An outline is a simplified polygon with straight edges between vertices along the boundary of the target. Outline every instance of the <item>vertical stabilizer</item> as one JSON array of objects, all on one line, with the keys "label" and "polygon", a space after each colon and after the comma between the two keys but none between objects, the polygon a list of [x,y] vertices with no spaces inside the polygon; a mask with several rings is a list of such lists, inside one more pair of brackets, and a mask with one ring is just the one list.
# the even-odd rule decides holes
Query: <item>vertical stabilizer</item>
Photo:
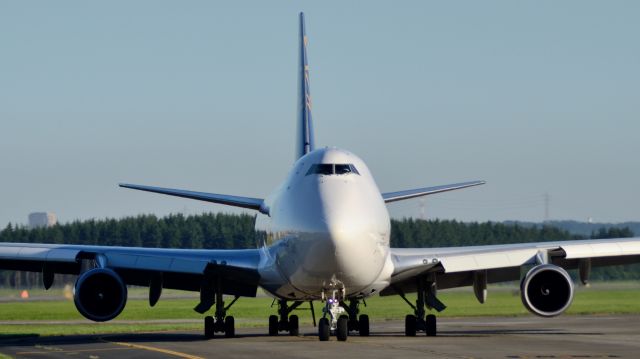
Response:
[{"label": "vertical stabilizer", "polygon": [[311,109],[312,105],[309,87],[309,71],[307,57],[307,44],[308,42],[305,30],[304,14],[301,12],[299,17],[300,23],[300,33],[298,81],[298,100],[297,107],[298,117],[297,119],[298,123],[296,145],[296,159],[300,158],[314,149],[313,129],[312,122]]}]

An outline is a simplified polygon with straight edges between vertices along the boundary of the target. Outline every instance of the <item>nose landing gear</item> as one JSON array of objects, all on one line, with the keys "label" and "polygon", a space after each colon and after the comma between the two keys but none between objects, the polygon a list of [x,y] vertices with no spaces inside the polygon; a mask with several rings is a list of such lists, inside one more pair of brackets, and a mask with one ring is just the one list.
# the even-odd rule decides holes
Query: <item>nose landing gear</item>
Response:
[{"label": "nose landing gear", "polygon": [[344,289],[340,290],[333,290],[330,297],[326,301],[325,307],[323,309],[323,316],[320,320],[318,330],[319,328],[319,337],[320,341],[328,341],[330,333],[334,333],[339,341],[345,341],[348,336],[348,316],[344,315],[345,310],[341,305],[341,301],[344,296]]},{"label": "nose landing gear", "polygon": [[320,341],[327,341],[332,333],[334,334],[339,341],[346,341],[350,332],[357,331],[362,336],[369,336],[369,315],[363,314],[358,317],[360,300],[356,299],[350,299],[348,304],[344,302],[344,290],[333,290],[330,297],[326,301],[325,307],[323,309],[323,317],[320,319],[318,328],[319,338]]}]

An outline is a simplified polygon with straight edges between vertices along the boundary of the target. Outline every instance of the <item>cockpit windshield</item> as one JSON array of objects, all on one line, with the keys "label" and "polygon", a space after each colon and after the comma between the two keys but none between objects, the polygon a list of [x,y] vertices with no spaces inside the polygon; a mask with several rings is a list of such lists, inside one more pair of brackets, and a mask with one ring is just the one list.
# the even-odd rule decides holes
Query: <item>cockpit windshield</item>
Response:
[{"label": "cockpit windshield", "polygon": [[350,164],[313,164],[305,175],[317,174],[326,175],[340,175],[355,174],[359,175],[359,173],[356,169],[354,165]]},{"label": "cockpit windshield", "polygon": [[314,168],[313,173],[325,175],[332,175],[334,172],[333,165],[331,164],[315,164],[310,170],[310,171]]},{"label": "cockpit windshield", "polygon": [[348,174],[353,172],[351,169],[352,165],[346,164],[334,164],[335,174],[341,175],[344,174]]}]

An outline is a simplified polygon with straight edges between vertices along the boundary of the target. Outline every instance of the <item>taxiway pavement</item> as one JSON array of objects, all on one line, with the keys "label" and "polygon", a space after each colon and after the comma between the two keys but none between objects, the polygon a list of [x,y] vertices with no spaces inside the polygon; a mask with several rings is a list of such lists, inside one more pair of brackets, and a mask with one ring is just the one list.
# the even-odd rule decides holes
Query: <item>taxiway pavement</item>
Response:
[{"label": "taxiway pavement", "polygon": [[469,318],[440,318],[438,337],[427,337],[423,334],[416,337],[405,337],[403,321],[372,322],[370,337],[350,336],[347,342],[339,342],[332,337],[330,342],[319,342],[314,327],[301,327],[302,336],[292,337],[283,334],[276,337],[266,336],[266,328],[237,328],[237,337],[232,339],[217,337],[206,341],[199,332],[175,332],[59,337],[5,337],[0,340],[0,352],[15,358],[115,358],[120,359],[152,357],[157,358],[321,358],[488,358],[504,358],[513,359],[538,358],[640,358],[640,316],[564,316],[548,319],[532,317],[499,318],[491,317]]}]

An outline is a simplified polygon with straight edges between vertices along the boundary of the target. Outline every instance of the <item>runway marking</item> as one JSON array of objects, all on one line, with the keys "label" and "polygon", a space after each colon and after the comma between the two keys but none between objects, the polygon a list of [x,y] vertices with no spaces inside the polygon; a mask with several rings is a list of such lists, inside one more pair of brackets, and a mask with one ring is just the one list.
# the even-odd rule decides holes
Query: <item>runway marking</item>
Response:
[{"label": "runway marking", "polygon": [[587,359],[608,358],[620,358],[620,356],[618,355],[607,354],[603,355],[593,355],[585,354],[587,355],[577,354],[564,354],[558,355],[548,354],[546,355],[537,354],[533,355],[507,355],[507,358],[512,359],[536,359],[540,358],[563,359],[572,359],[583,358]]},{"label": "runway marking", "polygon": [[130,348],[138,349],[161,353],[178,357],[186,359],[205,359],[205,358],[193,355],[175,351],[171,350],[165,349],[144,345],[130,343],[124,342],[115,342],[109,341],[103,338],[99,338],[104,342],[124,346]]},{"label": "runway marking", "polygon": [[86,352],[103,351],[126,350],[130,350],[133,348],[98,348],[96,349],[88,349],[72,350],[68,350],[58,349],[46,351],[32,351],[20,352],[16,352],[16,355],[32,355],[45,354],[49,354],[53,351],[57,353],[77,353]]}]

